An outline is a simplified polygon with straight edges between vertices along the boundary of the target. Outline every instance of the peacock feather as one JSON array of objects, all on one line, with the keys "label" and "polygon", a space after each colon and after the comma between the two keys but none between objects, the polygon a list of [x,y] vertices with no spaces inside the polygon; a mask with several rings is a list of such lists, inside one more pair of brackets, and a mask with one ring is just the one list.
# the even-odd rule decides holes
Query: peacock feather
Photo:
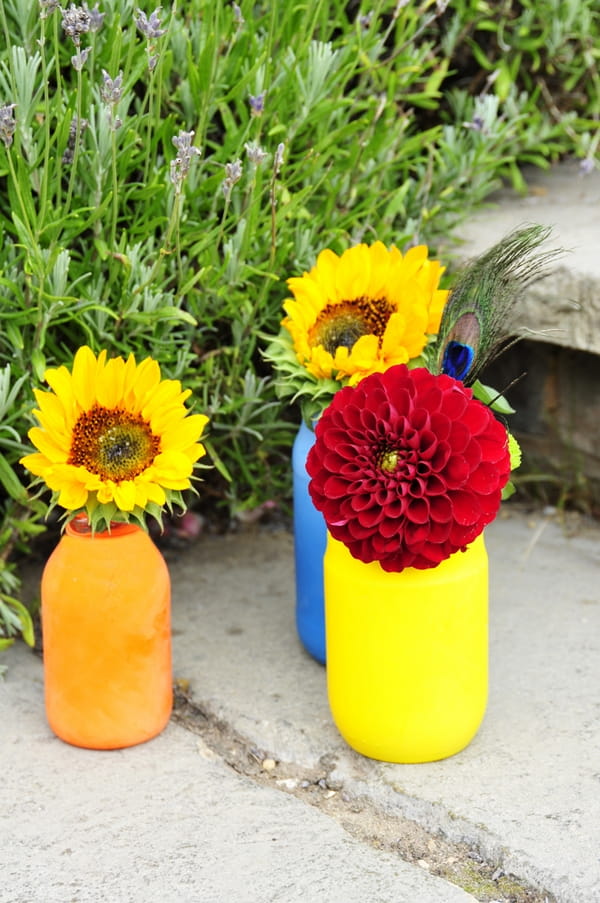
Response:
[{"label": "peacock feather", "polygon": [[554,250],[539,251],[540,247],[550,234],[551,228],[532,224],[509,234],[486,252],[469,263],[459,276],[444,309],[437,340],[435,372],[445,373],[468,384],[472,383],[483,368],[498,352],[510,337],[510,313],[516,301],[526,287],[546,274],[546,265],[561,252]]}]

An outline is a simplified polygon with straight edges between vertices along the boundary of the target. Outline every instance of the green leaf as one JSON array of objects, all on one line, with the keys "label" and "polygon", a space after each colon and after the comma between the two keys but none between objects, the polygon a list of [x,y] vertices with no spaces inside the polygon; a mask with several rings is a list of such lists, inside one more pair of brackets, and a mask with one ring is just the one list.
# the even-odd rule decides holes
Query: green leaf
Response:
[{"label": "green leaf", "polygon": [[23,503],[27,503],[27,494],[26,490],[17,477],[15,472],[6,459],[4,455],[0,452],[0,482],[8,494],[16,501]]},{"label": "green leaf", "polygon": [[474,396],[495,411],[504,415],[511,414],[515,412],[506,399],[492,387],[482,384],[478,379],[471,386]]},{"label": "green leaf", "polygon": [[39,382],[44,382],[44,375],[47,368],[46,359],[43,353],[39,348],[35,348],[32,352],[31,359],[34,373]]}]

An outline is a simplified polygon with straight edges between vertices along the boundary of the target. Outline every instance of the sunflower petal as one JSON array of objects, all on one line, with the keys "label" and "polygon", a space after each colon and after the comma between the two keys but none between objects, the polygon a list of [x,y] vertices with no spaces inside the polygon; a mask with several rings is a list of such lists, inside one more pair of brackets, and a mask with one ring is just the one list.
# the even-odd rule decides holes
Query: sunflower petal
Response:
[{"label": "sunflower petal", "polygon": [[73,393],[79,405],[83,411],[87,411],[92,407],[96,400],[96,377],[98,366],[98,362],[94,354],[88,346],[82,346],[77,352],[74,358],[72,373],[72,385]]},{"label": "sunflower petal", "polygon": [[163,451],[172,450],[181,451],[197,442],[202,434],[204,427],[209,420],[205,415],[197,414],[188,416],[182,421],[169,429],[164,431],[161,438],[161,447]]}]

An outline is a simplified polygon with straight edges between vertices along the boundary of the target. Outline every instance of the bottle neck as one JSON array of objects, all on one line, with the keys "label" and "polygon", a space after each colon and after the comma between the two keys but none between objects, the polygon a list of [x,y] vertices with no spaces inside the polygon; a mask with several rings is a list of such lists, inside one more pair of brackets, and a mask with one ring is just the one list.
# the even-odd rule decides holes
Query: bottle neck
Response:
[{"label": "bottle neck", "polygon": [[112,538],[129,534],[137,531],[141,529],[138,525],[129,523],[112,522],[109,529],[93,533],[88,519],[85,514],[78,514],[67,523],[65,532],[69,535],[84,538]]}]

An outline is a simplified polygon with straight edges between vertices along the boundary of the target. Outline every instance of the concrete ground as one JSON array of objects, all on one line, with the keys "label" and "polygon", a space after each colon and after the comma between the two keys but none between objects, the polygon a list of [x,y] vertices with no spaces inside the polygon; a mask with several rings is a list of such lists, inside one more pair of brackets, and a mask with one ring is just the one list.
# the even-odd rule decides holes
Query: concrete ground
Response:
[{"label": "concrete ground", "polygon": [[[299,646],[294,623],[292,539],[288,532],[257,527],[219,537],[207,535],[169,557],[173,586],[174,674],[179,686],[173,719],[161,736],[144,745],[111,753],[70,748],[52,735],[44,718],[42,660],[19,643],[0,659],[8,669],[0,685],[0,903],[371,903],[600,903],[600,524],[540,510],[529,512],[510,501],[486,532],[490,563],[490,697],[486,718],[472,745],[454,758],[426,765],[392,765],[365,759],[347,747],[330,720],[324,669]],[[600,208],[589,201],[598,195],[600,172],[586,182],[572,165],[539,177],[529,198],[502,197],[500,206],[475,219],[465,251],[488,246],[512,227],[527,221],[552,223],[558,244],[581,249],[569,264],[573,286],[600,278],[600,257],[596,254]],[[39,572],[32,563],[25,576],[29,595],[36,594]],[[583,334],[579,316],[570,334]]]},{"label": "concrete ground", "polygon": [[257,528],[221,537],[207,536],[169,558],[173,584],[174,674],[180,686],[174,718],[162,735],[142,746],[109,753],[71,748],[55,738],[45,723],[41,659],[22,645],[11,648],[3,660],[9,669],[0,687],[1,758],[0,821],[3,865],[0,880],[1,903],[159,903],[266,903],[314,900],[325,903],[463,903],[467,901],[597,903],[600,896],[600,526],[578,518],[563,521],[551,512],[528,512],[510,503],[486,532],[490,563],[490,699],[484,724],[469,748],[451,759],[426,765],[393,765],[365,759],[344,744],[329,716],[324,668],[303,652],[294,627],[292,538],[288,532]]}]

